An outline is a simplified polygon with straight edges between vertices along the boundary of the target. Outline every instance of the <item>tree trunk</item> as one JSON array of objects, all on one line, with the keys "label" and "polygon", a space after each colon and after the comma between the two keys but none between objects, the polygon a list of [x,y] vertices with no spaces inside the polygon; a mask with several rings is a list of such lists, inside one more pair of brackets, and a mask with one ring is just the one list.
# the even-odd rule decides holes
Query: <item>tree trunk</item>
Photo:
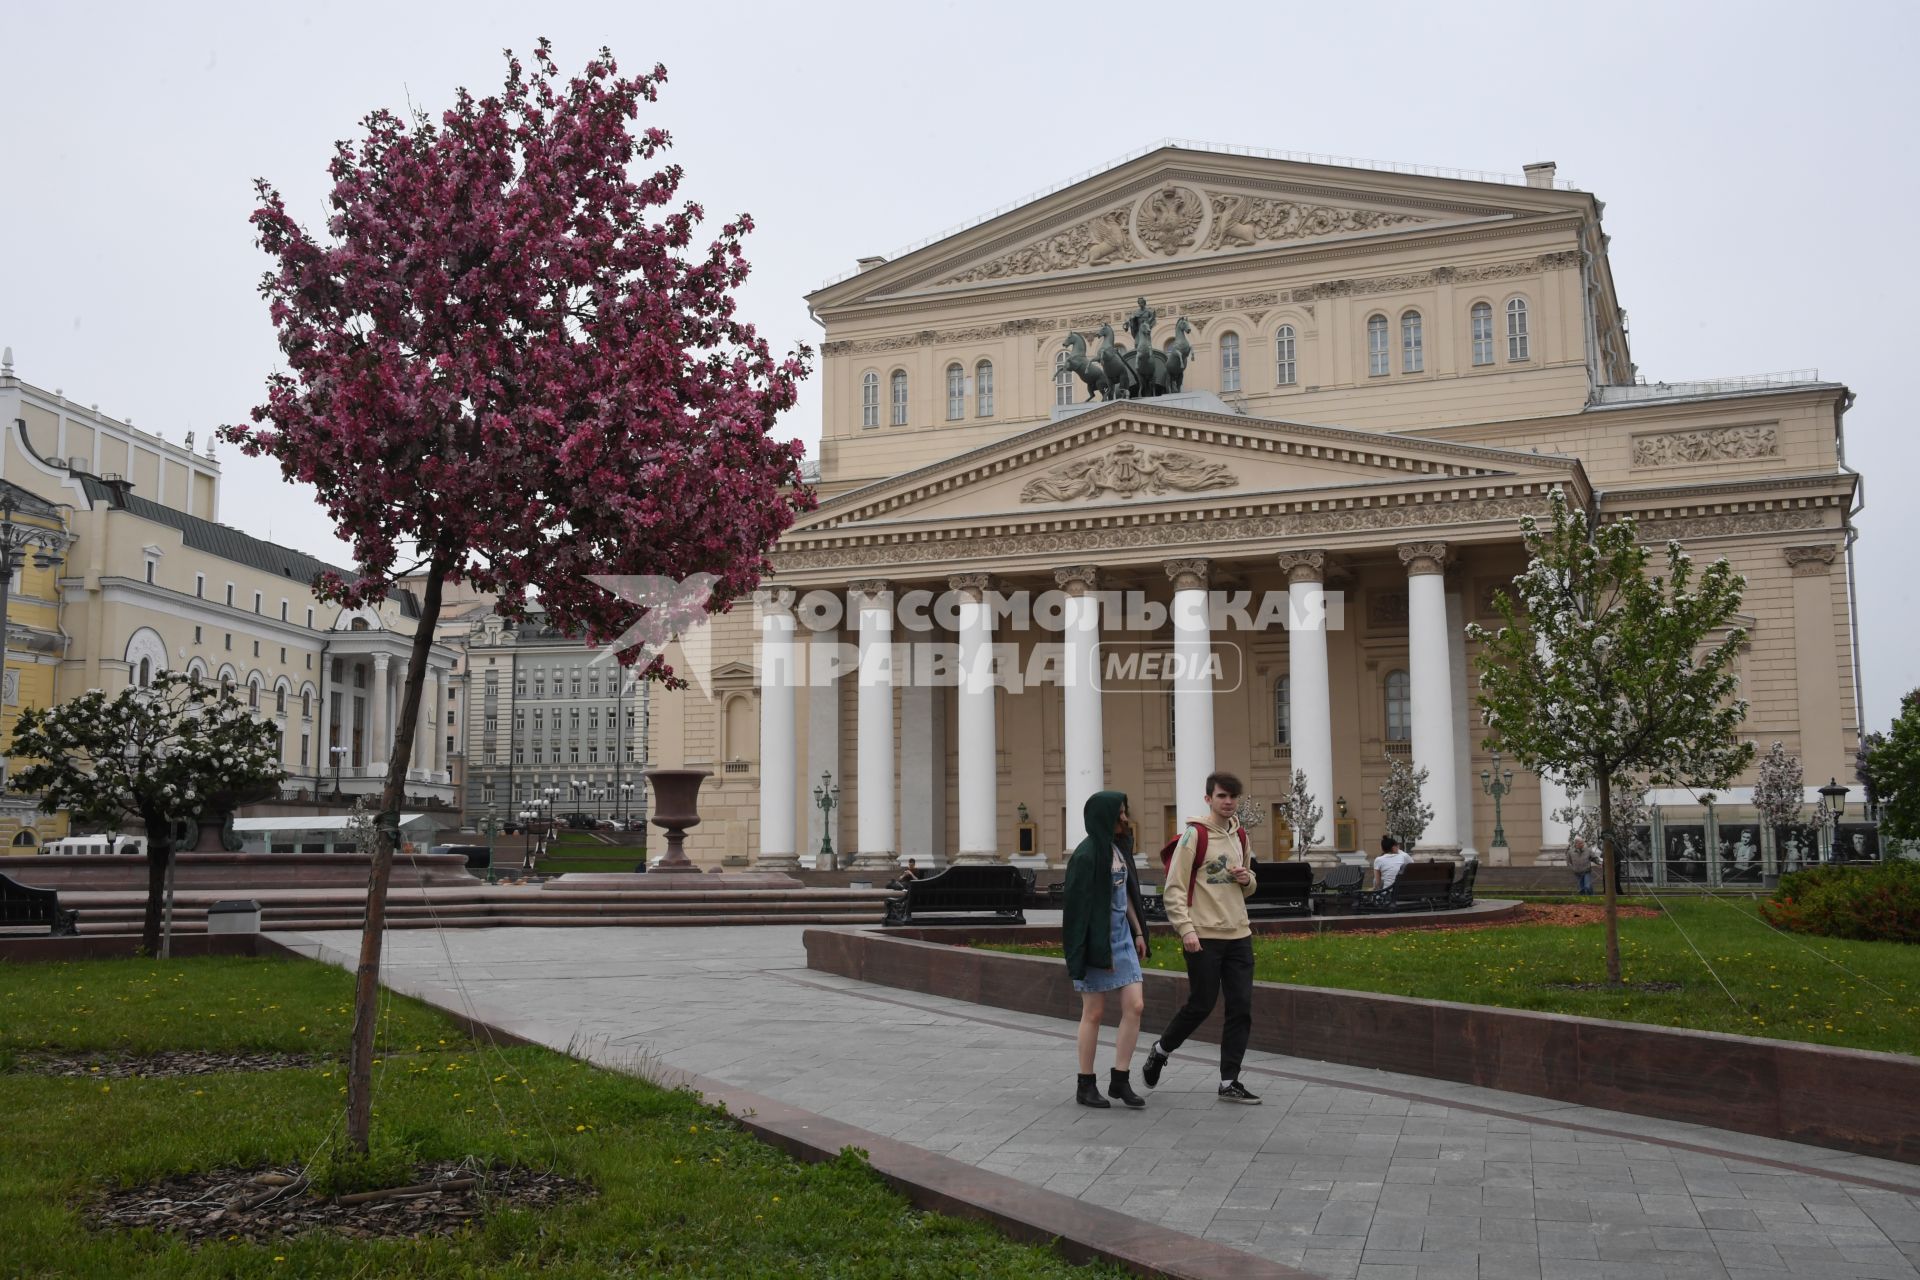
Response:
[{"label": "tree trunk", "polygon": [[407,765],[412,753],[428,655],[432,647],[447,563],[438,557],[430,565],[380,805],[381,819],[373,853],[359,962],[356,972],[353,1019],[348,1068],[346,1140],[351,1150],[364,1154],[369,1150],[371,1070],[385,909],[394,853],[393,838],[396,833],[385,815],[397,816],[404,799]]},{"label": "tree trunk", "polygon": [[1611,780],[1605,770],[1598,773],[1600,823],[1603,856],[1605,937],[1605,956],[1608,983],[1619,984],[1622,980],[1618,932],[1618,885],[1620,881],[1620,867],[1612,818]]},{"label": "tree trunk", "polygon": [[148,826],[148,841],[147,854],[149,877],[148,890],[143,923],[141,950],[147,957],[158,957],[167,878],[175,854],[170,839],[156,833],[164,828],[165,824],[150,822]]}]

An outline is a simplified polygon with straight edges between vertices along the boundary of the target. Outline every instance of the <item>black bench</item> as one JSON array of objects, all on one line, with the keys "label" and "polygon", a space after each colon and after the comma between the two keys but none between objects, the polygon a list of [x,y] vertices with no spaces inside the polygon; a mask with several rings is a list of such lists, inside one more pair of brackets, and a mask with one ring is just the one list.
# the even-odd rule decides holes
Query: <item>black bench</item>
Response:
[{"label": "black bench", "polygon": [[923,917],[927,912],[992,912],[1011,923],[1026,924],[1025,905],[1033,889],[1033,875],[1024,869],[1004,864],[952,866],[929,877],[904,882],[904,891],[887,902],[883,924],[890,926],[911,924],[968,923]]},{"label": "black bench", "polygon": [[1254,863],[1252,867],[1257,881],[1255,892],[1246,899],[1246,907],[1249,917],[1303,916],[1312,913],[1313,867],[1305,862],[1290,861],[1279,863]]},{"label": "black bench", "polygon": [[48,924],[54,936],[77,936],[77,911],[59,908],[57,891],[22,885],[0,873],[0,926]]},{"label": "black bench", "polygon": [[1359,894],[1358,907],[1367,911],[1441,910],[1453,905],[1451,898],[1454,886],[1453,863],[1430,861],[1411,863],[1404,867],[1388,888]]},{"label": "black bench", "polygon": [[1449,907],[1464,908],[1472,905],[1474,884],[1478,867],[1478,861],[1467,861],[1462,868],[1460,876],[1453,884],[1449,896]]},{"label": "black bench", "polygon": [[1312,887],[1312,901],[1315,912],[1321,914],[1337,914],[1350,912],[1355,908],[1367,870],[1362,866],[1342,864],[1328,869],[1326,876]]}]

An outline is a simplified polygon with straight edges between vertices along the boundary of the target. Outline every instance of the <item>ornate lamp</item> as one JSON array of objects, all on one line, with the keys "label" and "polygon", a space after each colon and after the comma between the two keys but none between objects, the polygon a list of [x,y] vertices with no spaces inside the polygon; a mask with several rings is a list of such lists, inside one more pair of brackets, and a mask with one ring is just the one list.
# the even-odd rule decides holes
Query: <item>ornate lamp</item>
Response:
[{"label": "ornate lamp", "polygon": [[1828,860],[1833,861],[1837,853],[1837,826],[1845,811],[1848,788],[1837,784],[1837,780],[1831,777],[1828,784],[1818,788],[1826,838]]},{"label": "ornate lamp", "polygon": [[839,788],[834,784],[830,771],[823,771],[820,782],[813,790],[815,805],[823,812],[822,842],[816,864],[823,863],[827,869],[837,870],[836,858],[831,841],[831,813],[838,803]]},{"label": "ornate lamp", "polygon": [[1499,848],[1508,847],[1503,828],[1502,803],[1504,795],[1511,793],[1513,773],[1511,769],[1501,770],[1501,754],[1496,751],[1491,754],[1491,768],[1481,770],[1481,776],[1484,792],[1492,797],[1495,804],[1496,818],[1492,841],[1493,846]]}]

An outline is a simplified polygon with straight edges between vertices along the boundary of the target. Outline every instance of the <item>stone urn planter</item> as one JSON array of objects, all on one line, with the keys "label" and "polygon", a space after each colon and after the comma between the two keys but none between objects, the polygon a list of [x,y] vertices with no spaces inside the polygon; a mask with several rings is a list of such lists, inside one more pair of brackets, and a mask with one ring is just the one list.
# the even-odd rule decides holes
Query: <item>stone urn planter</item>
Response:
[{"label": "stone urn planter", "polygon": [[641,774],[653,786],[654,800],[650,821],[667,832],[667,850],[660,862],[651,869],[656,873],[698,873],[700,869],[687,858],[684,852],[685,831],[699,823],[698,794],[702,782],[711,775],[710,771],[685,769],[647,769]]}]

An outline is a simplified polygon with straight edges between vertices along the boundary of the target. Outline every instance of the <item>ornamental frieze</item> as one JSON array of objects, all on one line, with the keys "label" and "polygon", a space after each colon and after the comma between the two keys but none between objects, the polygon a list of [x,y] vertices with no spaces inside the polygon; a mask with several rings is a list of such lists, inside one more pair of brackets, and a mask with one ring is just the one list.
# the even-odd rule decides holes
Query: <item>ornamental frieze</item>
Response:
[{"label": "ornamental frieze", "polygon": [[1794,509],[1769,512],[1757,512],[1673,519],[1636,521],[1640,542],[1649,543],[1734,535],[1785,531],[1823,527],[1826,521],[1819,509]]},{"label": "ornamental frieze", "polygon": [[1131,210],[1125,207],[1108,211],[996,258],[935,282],[939,285],[967,284],[1135,261],[1146,255],[1130,235]]},{"label": "ornamental frieze", "polygon": [[987,536],[775,552],[776,563],[781,571],[984,559],[1107,550],[1170,548],[1190,544],[1206,544],[1312,535],[1414,529],[1447,524],[1475,523],[1541,514],[1543,498],[1514,497],[1419,505],[1294,512],[1270,515]]},{"label": "ornamental frieze", "polygon": [[1360,209],[1341,209],[1268,198],[1209,191],[1213,223],[1203,248],[1214,249],[1243,247],[1431,221],[1421,216]]},{"label": "ornamental frieze", "polygon": [[1019,500],[1024,503],[1075,501],[1095,497],[1106,491],[1127,499],[1141,493],[1164,494],[1172,490],[1195,492],[1235,486],[1237,479],[1224,463],[1210,462],[1192,454],[1173,450],[1147,450],[1131,442],[1124,442],[1103,453],[1056,466],[1025,484]]},{"label": "ornamental frieze", "polygon": [[1653,467],[1774,457],[1779,453],[1776,428],[1771,424],[1742,426],[1641,435],[1633,439],[1632,466]]}]

